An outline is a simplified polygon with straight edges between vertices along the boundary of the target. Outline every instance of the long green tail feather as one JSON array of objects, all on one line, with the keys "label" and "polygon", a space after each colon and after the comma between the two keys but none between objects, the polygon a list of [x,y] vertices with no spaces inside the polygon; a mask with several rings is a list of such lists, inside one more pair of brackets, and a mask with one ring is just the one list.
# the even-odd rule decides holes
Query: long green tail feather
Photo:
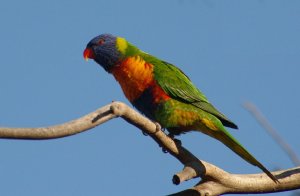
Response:
[{"label": "long green tail feather", "polygon": [[271,172],[267,169],[256,159],[237,141],[234,137],[230,135],[231,134],[224,129],[225,130],[219,131],[212,136],[217,139],[223,143],[229,148],[249,163],[253,165],[258,167],[265,173],[276,183],[278,183],[279,182]]}]

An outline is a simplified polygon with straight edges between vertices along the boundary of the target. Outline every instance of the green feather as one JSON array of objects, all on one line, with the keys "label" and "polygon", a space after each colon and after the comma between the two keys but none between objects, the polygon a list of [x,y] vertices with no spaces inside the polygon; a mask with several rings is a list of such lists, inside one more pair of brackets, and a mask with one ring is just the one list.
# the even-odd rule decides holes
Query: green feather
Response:
[{"label": "green feather", "polygon": [[230,120],[226,116],[220,112],[210,103],[202,92],[197,88],[194,85],[191,81],[180,69],[173,65],[164,61],[159,60],[155,57],[148,54],[143,54],[142,57],[149,63],[154,64],[154,75],[155,79],[158,84],[170,97],[179,101],[191,104],[217,117],[223,124],[225,126],[237,129],[238,127]]}]

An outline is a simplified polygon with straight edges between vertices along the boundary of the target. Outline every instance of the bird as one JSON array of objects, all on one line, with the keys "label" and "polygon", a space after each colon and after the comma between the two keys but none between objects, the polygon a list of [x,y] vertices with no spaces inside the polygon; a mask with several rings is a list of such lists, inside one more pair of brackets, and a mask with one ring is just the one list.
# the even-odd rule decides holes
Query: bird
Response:
[{"label": "bird", "polygon": [[122,37],[112,35],[112,34],[105,33],[95,37],[89,41],[83,53],[85,60],[92,59],[102,67],[110,74],[112,74],[120,85],[126,97],[136,109],[168,131],[173,136],[192,131],[198,131],[218,140],[246,161],[251,164],[258,167],[272,180],[277,183],[278,181],[272,173],[243,147],[241,143],[231,135],[225,127],[238,129],[238,126],[220,112],[209,102],[207,98],[192,82],[186,74],[173,64],[169,63],[143,51]]}]

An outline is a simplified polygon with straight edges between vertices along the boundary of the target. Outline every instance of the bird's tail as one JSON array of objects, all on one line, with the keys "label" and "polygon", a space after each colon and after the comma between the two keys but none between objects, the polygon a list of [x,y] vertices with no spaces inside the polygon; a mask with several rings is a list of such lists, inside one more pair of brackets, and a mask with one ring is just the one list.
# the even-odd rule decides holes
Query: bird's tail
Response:
[{"label": "bird's tail", "polygon": [[251,155],[238,141],[224,128],[224,130],[220,131],[219,131],[213,135],[210,135],[217,139],[223,143],[229,148],[237,154],[242,158],[251,164],[258,167],[265,173],[276,183],[278,183],[279,182],[269,170],[265,168],[262,164]]}]

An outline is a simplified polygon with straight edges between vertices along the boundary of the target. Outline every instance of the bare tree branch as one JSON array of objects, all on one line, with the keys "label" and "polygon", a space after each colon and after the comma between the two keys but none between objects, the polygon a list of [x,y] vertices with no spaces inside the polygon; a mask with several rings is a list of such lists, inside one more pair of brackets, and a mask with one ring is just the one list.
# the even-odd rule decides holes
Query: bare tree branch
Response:
[{"label": "bare tree branch", "polygon": [[131,124],[137,127],[150,136],[163,148],[181,162],[184,166],[183,170],[173,176],[173,183],[176,184],[198,177],[203,178],[199,183],[190,189],[172,195],[217,195],[229,193],[258,193],[277,192],[291,190],[300,188],[300,167],[291,168],[291,169],[273,172],[280,183],[274,183],[265,173],[241,175],[237,174],[231,174],[207,162],[200,160],[182,146],[174,141],[163,132],[158,124],[154,123],[123,103],[119,102],[114,102],[78,119],[62,124],[48,127],[34,128],[0,128],[0,138],[21,139],[51,139],[69,136],[88,130],[109,120],[116,117],[121,117]]},{"label": "bare tree branch", "polygon": [[0,128],[0,138],[19,139],[29,139],[36,140],[49,139],[53,139],[73,135],[81,132],[86,131],[111,119],[117,117],[117,114],[112,113],[111,109],[111,105],[107,105],[103,107],[78,119],[62,124],[48,127],[30,128],[5,128],[7,127]]},{"label": "bare tree branch", "polygon": [[292,149],[289,144],[284,141],[284,140],[279,134],[271,125],[268,121],[264,116],[254,104],[249,102],[247,102],[243,104],[244,108],[248,110],[258,122],[267,132],[279,145],[287,154],[290,159],[295,166],[299,166],[300,165],[300,161],[297,155]]}]

